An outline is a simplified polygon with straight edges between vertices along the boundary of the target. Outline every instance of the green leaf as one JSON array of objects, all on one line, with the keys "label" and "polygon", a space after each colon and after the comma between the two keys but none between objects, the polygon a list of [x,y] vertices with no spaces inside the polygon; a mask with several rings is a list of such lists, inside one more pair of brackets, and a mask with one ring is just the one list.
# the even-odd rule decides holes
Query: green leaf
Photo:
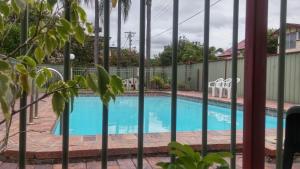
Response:
[{"label": "green leaf", "polygon": [[46,82],[46,78],[44,74],[44,73],[41,72],[37,74],[39,75],[36,76],[36,81],[35,79],[37,86],[41,88],[45,83]]},{"label": "green leaf", "polygon": [[85,78],[82,76],[75,76],[74,79],[78,84],[80,88],[86,88],[87,87],[87,83]]},{"label": "green leaf", "polygon": [[52,103],[53,111],[57,114],[55,115],[60,116],[60,114],[64,111],[65,105],[65,100],[63,96],[60,92],[55,92],[53,95],[52,99]]},{"label": "green leaf", "polygon": [[36,59],[38,63],[42,63],[44,59],[45,55],[43,50],[39,47],[37,47],[34,52],[35,58]]},{"label": "green leaf", "polygon": [[14,0],[16,4],[20,10],[25,10],[27,4],[25,3],[28,3],[24,0]]},{"label": "green leaf", "polygon": [[110,85],[112,89],[114,94],[124,93],[124,89],[122,81],[118,76],[114,75],[112,75],[110,81]]},{"label": "green leaf", "polygon": [[0,103],[2,110],[3,113],[6,120],[9,120],[11,116],[10,111],[10,110],[9,106],[5,99],[2,98],[4,97],[0,97]]},{"label": "green leaf", "polygon": [[86,23],[86,27],[88,32],[91,33],[93,32],[93,27],[91,23]]},{"label": "green leaf", "polygon": [[9,63],[8,63],[5,61],[1,59],[0,60],[0,71],[5,71],[10,69],[10,67]]},{"label": "green leaf", "polygon": [[47,2],[52,8],[57,2],[57,0],[47,0]]},{"label": "green leaf", "polygon": [[1,95],[5,95],[8,89],[9,83],[8,84],[9,80],[9,77],[7,75],[3,74],[0,72],[0,91]]},{"label": "green leaf", "polygon": [[5,16],[9,15],[9,7],[7,3],[3,1],[0,1],[0,13],[1,13]]},{"label": "green leaf", "polygon": [[60,22],[66,32],[71,32],[72,31],[72,27],[70,22],[67,20],[63,18],[59,20],[61,21]]},{"label": "green leaf", "polygon": [[36,67],[36,64],[35,60],[28,56],[21,56],[17,58],[19,60],[24,64],[32,68]]},{"label": "green leaf", "polygon": [[88,74],[86,78],[87,86],[94,92],[99,94],[99,91],[97,86],[91,74]]},{"label": "green leaf", "polygon": [[0,33],[4,28],[4,23],[3,18],[0,14]]},{"label": "green leaf", "polygon": [[109,75],[107,71],[101,66],[97,66],[98,74],[98,80],[99,94],[102,96],[104,96],[108,88],[108,85],[110,81]]},{"label": "green leaf", "polygon": [[27,74],[28,73],[26,67],[22,64],[16,64],[16,69],[19,73],[23,74]]},{"label": "green leaf", "polygon": [[11,4],[14,11],[14,12],[19,13],[20,13],[20,9],[16,2],[16,0],[11,0]]},{"label": "green leaf", "polygon": [[84,10],[79,6],[77,6],[77,11],[81,20],[82,21],[86,21],[87,20],[87,16]]},{"label": "green leaf", "polygon": [[75,29],[75,39],[80,43],[83,45],[85,39],[85,35],[83,29],[79,26],[78,25]]},{"label": "green leaf", "polygon": [[47,90],[47,92],[52,92],[62,88],[64,88],[64,86],[66,86],[65,82],[61,80],[60,80],[58,81],[57,81],[53,83],[51,83]]}]

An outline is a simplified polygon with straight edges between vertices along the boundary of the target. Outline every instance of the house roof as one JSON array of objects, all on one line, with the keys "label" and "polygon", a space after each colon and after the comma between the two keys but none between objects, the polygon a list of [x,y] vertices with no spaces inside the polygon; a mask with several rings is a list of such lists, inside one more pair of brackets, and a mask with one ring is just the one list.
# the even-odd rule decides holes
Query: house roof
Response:
[{"label": "house roof", "polygon": [[[232,53],[232,48],[227,49],[224,53],[223,52],[220,56],[219,54],[219,57],[231,57]],[[244,40],[238,43],[238,50],[242,50],[245,49],[245,40]]]},{"label": "house roof", "polygon": [[[287,28],[287,29],[296,28],[294,29],[299,29],[300,31],[300,24],[292,23],[288,23],[286,24]],[[280,29],[278,29],[273,33],[275,34],[279,34]]]},{"label": "house roof", "polygon": [[[219,56],[219,57],[224,58],[228,58],[232,56],[232,48],[228,48],[230,49],[225,50],[225,52],[220,55]],[[300,30],[300,24],[292,23],[287,23],[287,29],[289,29],[293,28],[298,29]],[[244,40],[238,43],[238,50],[241,50],[245,49],[245,40]],[[274,34],[278,34],[280,29],[277,29],[274,33]]]}]

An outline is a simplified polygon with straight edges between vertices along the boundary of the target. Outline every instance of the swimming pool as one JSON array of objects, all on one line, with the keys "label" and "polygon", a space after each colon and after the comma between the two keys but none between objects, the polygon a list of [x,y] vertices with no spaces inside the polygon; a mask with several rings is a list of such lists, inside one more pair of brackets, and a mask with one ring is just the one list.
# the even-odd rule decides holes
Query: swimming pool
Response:
[{"label": "swimming pool", "polygon": [[[70,135],[94,135],[101,134],[102,130],[102,105],[98,97],[77,97],[74,102],[74,110],[70,116]],[[111,103],[109,107],[109,134],[120,134],[137,133],[138,125],[138,96],[122,96],[117,98],[116,101]],[[171,98],[167,96],[145,96],[145,104],[144,133],[169,132],[171,127]],[[177,131],[200,131],[202,127],[202,103],[181,98],[178,98],[177,107]],[[230,117],[231,110],[220,106],[209,105],[208,110],[208,130],[230,130],[231,120],[231,115]],[[276,123],[277,121],[275,117],[267,116],[266,119],[266,128],[276,128]],[[243,129],[243,111],[237,111],[237,129]],[[54,130],[54,134],[59,135],[59,121]]]}]

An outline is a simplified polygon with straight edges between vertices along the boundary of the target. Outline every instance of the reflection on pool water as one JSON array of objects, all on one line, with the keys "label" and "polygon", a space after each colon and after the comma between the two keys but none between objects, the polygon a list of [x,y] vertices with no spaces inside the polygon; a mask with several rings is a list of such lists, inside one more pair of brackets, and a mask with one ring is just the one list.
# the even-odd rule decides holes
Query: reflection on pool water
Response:
[{"label": "reflection on pool water", "polygon": [[[75,98],[74,109],[70,116],[70,135],[92,135],[101,134],[102,130],[102,103],[98,97],[80,97]],[[137,133],[138,125],[138,96],[123,96],[117,98],[115,102],[111,102],[109,109],[109,134],[118,134]],[[144,131],[145,133],[164,132],[170,131],[171,123],[171,98],[167,96],[145,96],[145,106]],[[202,127],[202,103],[179,98],[177,104],[177,131],[200,131]],[[231,120],[231,109],[213,105],[209,105],[208,110],[208,130],[230,130]],[[276,128],[276,123],[277,121],[275,117],[267,116],[266,119],[266,128]],[[237,111],[237,129],[243,129],[243,111]],[[59,133],[59,122],[54,131],[57,136]]]}]

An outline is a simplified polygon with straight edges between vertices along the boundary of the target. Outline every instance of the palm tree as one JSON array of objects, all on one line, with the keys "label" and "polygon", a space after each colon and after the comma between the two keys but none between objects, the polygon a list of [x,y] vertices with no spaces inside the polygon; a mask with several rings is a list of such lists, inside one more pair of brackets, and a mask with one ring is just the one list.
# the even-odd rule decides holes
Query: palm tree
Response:
[{"label": "palm tree", "polygon": [[[131,0],[112,0],[112,7],[115,7],[118,2],[118,60],[120,59],[121,51],[120,42],[121,44],[121,16],[123,12],[124,23],[127,20],[129,12],[131,5]],[[99,50],[99,34],[100,30],[99,25],[100,16],[103,16],[103,0],[95,0],[95,31],[94,50],[94,59],[95,63],[98,63],[99,61],[99,56],[98,58]],[[88,0],[84,0],[86,1]]]}]

